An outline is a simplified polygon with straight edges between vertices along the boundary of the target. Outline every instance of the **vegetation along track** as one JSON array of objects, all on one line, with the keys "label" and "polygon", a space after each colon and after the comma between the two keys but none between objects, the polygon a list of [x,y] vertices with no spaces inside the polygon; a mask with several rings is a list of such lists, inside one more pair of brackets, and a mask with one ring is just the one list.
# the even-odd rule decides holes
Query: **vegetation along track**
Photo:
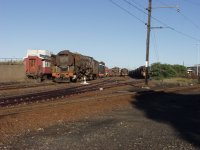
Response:
[{"label": "vegetation along track", "polygon": [[23,103],[29,103],[48,100],[53,100],[62,98],[77,94],[81,94],[82,93],[96,91],[100,89],[101,88],[105,89],[112,88],[118,86],[131,85],[135,85],[133,84],[138,83],[137,81],[121,82],[114,80],[106,80],[104,81],[92,84],[84,85],[77,87],[72,87],[64,89],[55,90],[51,91],[36,93],[35,93],[24,95],[9,97],[0,99],[0,105],[1,107],[10,106]]}]

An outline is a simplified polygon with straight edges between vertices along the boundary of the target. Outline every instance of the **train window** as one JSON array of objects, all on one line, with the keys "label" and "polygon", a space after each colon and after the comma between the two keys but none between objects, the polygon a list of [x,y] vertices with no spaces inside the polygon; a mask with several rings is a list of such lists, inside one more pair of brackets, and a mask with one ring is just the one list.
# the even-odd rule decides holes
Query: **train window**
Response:
[{"label": "train window", "polygon": [[42,63],[43,67],[50,67],[50,62],[44,60],[42,61],[43,65]]}]

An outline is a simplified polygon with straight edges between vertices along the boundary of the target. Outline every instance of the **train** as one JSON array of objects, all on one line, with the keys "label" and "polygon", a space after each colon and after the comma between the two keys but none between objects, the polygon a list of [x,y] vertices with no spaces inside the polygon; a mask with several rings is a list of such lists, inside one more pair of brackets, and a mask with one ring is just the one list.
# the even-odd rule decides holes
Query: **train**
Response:
[{"label": "train", "polygon": [[102,62],[100,62],[96,60],[92,57],[83,55],[78,53],[74,53],[69,50],[63,50],[56,54],[56,55],[51,53],[47,50],[27,50],[27,55],[24,59],[25,73],[27,78],[31,78],[36,79],[40,81],[47,79],[50,79],[56,82],[74,82],[78,80],[83,80],[81,79],[86,78],[88,80],[96,79],[96,78],[105,76],[105,63],[101,61]]},{"label": "train", "polygon": [[146,70],[145,66],[141,66],[137,68],[137,69],[129,71],[129,73],[128,73],[130,77],[138,79],[144,79],[145,77],[145,68]]},{"label": "train", "polygon": [[114,67],[110,69],[108,69],[108,76],[112,77],[115,76],[113,77],[121,76],[125,76],[123,77],[128,76],[128,74],[129,70],[127,68],[123,68],[121,69],[118,67]]},{"label": "train", "polygon": [[108,70],[108,72],[109,76],[111,77],[115,76],[113,77],[120,76],[120,68],[118,67],[114,67]]},{"label": "train", "polygon": [[129,74],[129,70],[126,68],[122,68],[120,71],[120,76],[128,76]]}]

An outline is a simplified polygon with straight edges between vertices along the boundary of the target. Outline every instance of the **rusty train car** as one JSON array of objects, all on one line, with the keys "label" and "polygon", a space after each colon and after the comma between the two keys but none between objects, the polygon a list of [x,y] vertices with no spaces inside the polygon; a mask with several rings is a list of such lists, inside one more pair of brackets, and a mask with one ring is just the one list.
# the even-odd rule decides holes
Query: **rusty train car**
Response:
[{"label": "rusty train car", "polygon": [[129,76],[133,78],[140,79],[144,79],[145,77],[145,66],[140,66],[140,67],[134,70],[129,71]]},{"label": "rusty train car", "polygon": [[52,56],[53,64],[52,70],[52,74],[53,80],[57,82],[61,81],[75,81],[83,79],[83,77],[86,77],[87,80],[96,79],[99,75],[99,65],[100,63],[91,57],[82,55],[77,53],[73,53],[68,50],[63,50],[56,55]]},{"label": "rusty train car", "polygon": [[55,55],[46,50],[28,50],[27,55],[24,59],[24,63],[26,75],[29,78],[33,78],[41,81],[47,78],[52,79],[56,82],[68,82],[75,81],[83,79],[85,76],[87,80],[96,79],[97,77],[101,77],[105,76],[105,63],[103,62],[99,62],[91,57],[82,55],[77,53],[73,53],[68,50],[64,50]]},{"label": "rusty train car", "polygon": [[108,72],[109,76],[111,77],[115,76],[113,77],[120,76],[120,68],[119,67],[115,67],[108,70]]},{"label": "rusty train car", "polygon": [[126,68],[122,68],[120,71],[120,76],[128,76],[129,74],[129,70]]},{"label": "rusty train car", "polygon": [[111,76],[116,76],[114,77],[119,76],[128,76],[129,74],[129,70],[126,68],[122,68],[122,69],[118,67],[113,67],[115,68],[108,69],[108,76],[113,77]]}]

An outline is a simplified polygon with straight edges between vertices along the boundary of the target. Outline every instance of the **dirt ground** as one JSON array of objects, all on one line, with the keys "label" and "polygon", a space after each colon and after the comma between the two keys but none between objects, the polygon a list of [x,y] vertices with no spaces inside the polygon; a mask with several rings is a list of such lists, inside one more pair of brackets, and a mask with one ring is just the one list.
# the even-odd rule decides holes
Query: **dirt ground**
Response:
[{"label": "dirt ground", "polygon": [[82,94],[53,102],[51,101],[37,104],[23,105],[17,106],[13,108],[4,108],[0,110],[0,129],[1,134],[0,141],[0,149],[53,149],[140,149],[200,149],[200,119],[200,87],[179,90],[175,88],[163,91],[159,89],[152,89],[148,90],[142,89],[136,89],[131,86],[126,86],[122,87],[116,87],[112,89]]}]

